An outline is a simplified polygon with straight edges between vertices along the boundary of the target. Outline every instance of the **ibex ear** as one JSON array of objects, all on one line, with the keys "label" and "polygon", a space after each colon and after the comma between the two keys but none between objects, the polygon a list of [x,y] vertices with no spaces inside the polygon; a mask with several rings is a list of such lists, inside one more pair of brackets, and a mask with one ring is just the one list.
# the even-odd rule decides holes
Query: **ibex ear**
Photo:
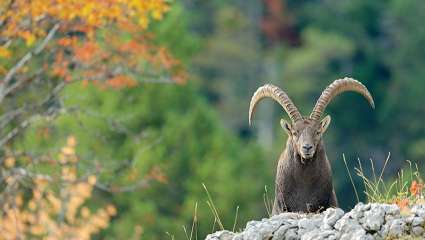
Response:
[{"label": "ibex ear", "polygon": [[288,135],[291,135],[292,130],[291,132],[292,127],[291,124],[286,121],[287,120],[281,119],[280,122],[282,128],[286,131]]},{"label": "ibex ear", "polygon": [[328,114],[326,117],[321,120],[320,127],[320,132],[323,133],[326,131],[331,121],[331,118]]}]

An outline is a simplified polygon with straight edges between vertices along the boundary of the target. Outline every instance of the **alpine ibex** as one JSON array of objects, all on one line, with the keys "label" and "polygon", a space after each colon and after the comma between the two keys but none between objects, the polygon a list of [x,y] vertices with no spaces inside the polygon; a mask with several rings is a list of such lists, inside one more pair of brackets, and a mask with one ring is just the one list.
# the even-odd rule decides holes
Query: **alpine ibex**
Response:
[{"label": "alpine ibex", "polygon": [[332,173],[330,163],[327,157],[322,137],[329,125],[331,120],[330,116],[320,119],[327,105],[331,102],[333,98],[342,93],[348,91],[353,91],[363,95],[374,109],[374,101],[371,95],[365,86],[358,81],[350,78],[345,78],[336,80],[323,91],[309,117],[302,116],[294,104],[285,92],[278,87],[270,84],[267,84],[257,89],[252,98],[250,103],[249,116],[249,124],[251,125],[253,113],[258,102],[262,99],[268,97],[273,99],[279,103],[287,113],[291,119],[291,123],[281,119],[280,123],[282,127],[288,135],[286,148],[282,153],[278,162],[275,184],[275,196],[272,214],[274,215],[285,211],[296,212],[312,212],[321,211],[329,207],[337,207],[338,205],[332,182]]}]

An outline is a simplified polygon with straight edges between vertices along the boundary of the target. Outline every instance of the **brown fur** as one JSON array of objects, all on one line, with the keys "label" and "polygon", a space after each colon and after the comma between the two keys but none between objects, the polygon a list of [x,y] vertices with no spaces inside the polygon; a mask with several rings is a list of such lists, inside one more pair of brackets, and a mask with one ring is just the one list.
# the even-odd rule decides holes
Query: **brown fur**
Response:
[{"label": "brown fur", "polygon": [[369,101],[370,105],[374,108],[374,102],[372,96],[364,85],[355,79],[349,78],[345,78],[336,80],[323,91],[309,117],[303,117],[287,94],[278,87],[271,84],[266,84],[262,87],[258,88],[251,99],[249,111],[249,123],[251,124],[254,111],[259,101],[264,98],[268,97],[273,99],[281,105],[291,119],[291,124],[281,119],[281,125],[288,135],[288,139],[286,144],[286,148],[280,157],[278,164],[276,177],[275,198],[272,214],[277,214],[286,211],[296,212],[300,211],[305,212],[314,212],[321,211],[329,207],[334,207],[338,206],[336,197],[332,182],[332,173],[330,163],[327,158],[322,137],[330,123],[331,119],[329,115],[321,120],[320,119],[326,107],[332,100],[336,96],[344,92],[351,91],[359,93]]},{"label": "brown fur", "polygon": [[[285,151],[281,155],[278,163],[275,186],[275,197],[272,215],[287,211],[294,212],[314,212],[321,211],[329,207],[334,207],[338,206],[336,196],[333,188],[331,167],[327,157],[321,135],[325,132],[329,122],[323,121],[318,123],[312,120],[307,119],[297,122],[293,126],[283,120],[282,127],[288,132],[288,138]],[[312,144],[315,151],[313,156],[309,158],[305,158],[299,149],[305,144]],[[329,116],[323,120],[331,121]]]}]

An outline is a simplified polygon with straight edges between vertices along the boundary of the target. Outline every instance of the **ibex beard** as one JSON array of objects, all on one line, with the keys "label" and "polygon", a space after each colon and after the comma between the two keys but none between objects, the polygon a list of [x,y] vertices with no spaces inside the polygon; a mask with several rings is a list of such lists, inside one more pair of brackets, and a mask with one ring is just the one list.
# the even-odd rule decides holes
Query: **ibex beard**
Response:
[{"label": "ibex beard", "polygon": [[373,98],[365,86],[356,80],[349,78],[345,78],[336,80],[325,89],[317,101],[315,106],[310,116],[302,116],[287,94],[281,89],[271,84],[267,84],[257,89],[252,98],[250,103],[249,116],[249,123],[251,124],[253,113],[258,102],[262,99],[268,97],[273,99],[280,104],[290,117],[291,123],[281,119],[281,127],[284,129],[288,136],[285,149],[279,158],[275,183],[275,196],[272,214],[274,215],[285,211],[296,212],[315,212],[322,211],[330,207],[337,207],[338,205],[332,181],[332,172],[330,163],[327,157],[323,140],[323,135],[327,129],[331,121],[330,115],[322,119],[321,118],[326,107],[333,98],[342,93],[348,91],[356,92],[365,97],[374,109],[374,103]]}]

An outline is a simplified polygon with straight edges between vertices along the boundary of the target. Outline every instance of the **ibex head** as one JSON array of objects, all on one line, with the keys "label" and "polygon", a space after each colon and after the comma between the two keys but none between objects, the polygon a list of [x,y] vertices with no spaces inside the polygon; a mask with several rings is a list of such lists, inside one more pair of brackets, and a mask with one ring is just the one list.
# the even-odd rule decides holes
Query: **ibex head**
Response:
[{"label": "ibex head", "polygon": [[374,102],[371,95],[365,86],[356,80],[349,78],[345,78],[336,80],[325,89],[317,101],[313,110],[309,117],[303,117],[300,113],[287,94],[279,88],[271,84],[267,84],[257,89],[252,98],[250,103],[249,116],[249,123],[251,124],[253,113],[258,102],[265,97],[270,97],[280,104],[288,114],[291,120],[290,123],[281,118],[281,126],[287,133],[292,144],[292,147],[297,155],[299,156],[302,163],[313,158],[316,152],[317,146],[321,141],[323,133],[325,132],[329,125],[331,120],[330,116],[327,116],[321,120],[321,117],[326,107],[334,97],[345,91],[354,91],[364,96],[369,102],[373,109],[374,107]]}]

